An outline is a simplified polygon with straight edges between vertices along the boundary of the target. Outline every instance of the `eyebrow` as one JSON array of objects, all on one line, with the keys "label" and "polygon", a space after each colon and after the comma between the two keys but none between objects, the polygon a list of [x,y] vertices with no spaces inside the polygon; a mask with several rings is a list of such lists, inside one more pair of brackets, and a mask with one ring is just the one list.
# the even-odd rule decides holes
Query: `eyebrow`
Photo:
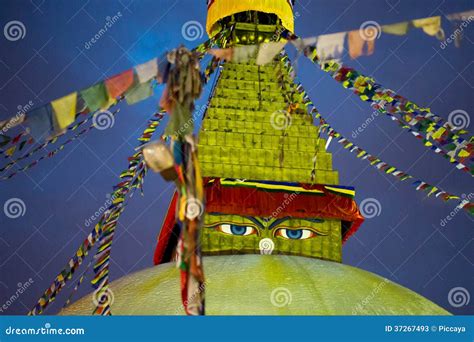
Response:
[{"label": "eyebrow", "polygon": [[[209,226],[213,226],[224,223],[224,222],[229,223],[231,223],[237,225],[244,225],[249,224],[251,223],[241,222],[232,222],[232,220],[225,219],[220,216],[231,216],[230,214],[214,213],[207,213],[207,215],[215,216],[219,218],[219,221],[208,224],[206,225]],[[236,215],[234,216],[239,216],[249,221],[254,224],[255,224],[256,228],[263,229],[265,228],[263,223],[257,218],[249,216],[244,216]]]},{"label": "eyebrow", "polygon": [[324,221],[323,219],[313,218],[301,218],[289,217],[285,217],[283,218],[277,219],[273,222],[272,222],[268,228],[269,229],[271,229],[280,224],[286,221],[294,219],[297,219],[310,222],[313,223],[323,223]]},{"label": "eyebrow", "polygon": [[260,229],[264,229],[265,227],[263,223],[256,217],[248,216],[246,216],[244,217],[248,219],[257,225]]},{"label": "eyebrow", "polygon": [[[276,226],[286,221],[296,219],[313,223],[323,223],[324,221],[323,219],[315,218],[306,218],[286,217],[276,219],[269,225],[268,230],[272,229]],[[265,229],[265,221],[266,221],[272,218],[264,218],[249,216],[240,216],[246,219],[255,224],[259,229]],[[215,213],[207,213],[207,215],[218,216],[225,215],[229,214]],[[245,224],[245,222],[236,222],[232,224],[240,225]],[[213,226],[220,223],[218,222],[209,224]],[[221,222],[231,222],[228,220],[221,220]]]}]

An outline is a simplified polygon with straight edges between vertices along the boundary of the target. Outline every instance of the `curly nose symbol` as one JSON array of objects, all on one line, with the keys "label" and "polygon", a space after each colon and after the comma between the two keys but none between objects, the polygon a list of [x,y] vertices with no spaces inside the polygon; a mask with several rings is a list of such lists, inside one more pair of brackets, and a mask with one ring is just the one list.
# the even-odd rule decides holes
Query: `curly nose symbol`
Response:
[{"label": "curly nose symbol", "polygon": [[268,255],[272,254],[273,251],[275,246],[273,240],[272,240],[269,238],[265,238],[261,240],[260,240],[259,244],[260,254],[264,255]]}]

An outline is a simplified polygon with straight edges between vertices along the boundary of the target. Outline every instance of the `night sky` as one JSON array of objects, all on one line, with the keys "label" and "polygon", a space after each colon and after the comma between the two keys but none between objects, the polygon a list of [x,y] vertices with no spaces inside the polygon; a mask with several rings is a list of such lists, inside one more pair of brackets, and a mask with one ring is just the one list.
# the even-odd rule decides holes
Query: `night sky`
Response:
[{"label": "night sky", "polygon": [[[206,5],[204,0],[60,0],[1,0],[0,24],[2,29],[10,21],[19,20],[27,31],[23,39],[11,41],[0,35],[0,121],[13,116],[19,107],[32,102],[36,107],[153,58],[181,44],[192,47],[206,39],[206,34],[192,42],[183,38],[182,26],[191,20],[205,25]],[[26,203],[24,215],[12,220],[0,209],[0,308],[30,277],[34,283],[0,314],[26,314],[91,230],[84,224],[106,201],[122,170],[127,167],[127,157],[133,154],[138,138],[157,106],[162,88],[158,88],[153,98],[132,106],[121,104],[113,127],[105,130],[94,130],[68,146],[53,158],[46,159],[30,170],[0,184],[0,206],[15,197]],[[334,168],[340,171],[340,185],[355,186],[357,202],[372,198],[380,202],[380,214],[367,220],[343,248],[343,262],[383,276],[426,297],[454,314],[474,314],[474,299],[459,308],[449,304],[448,295],[453,288],[461,287],[474,296],[474,219],[460,211],[446,225],[440,222],[455,209],[455,202],[446,203],[416,191],[409,181],[399,183],[395,177],[381,173],[333,142],[328,149],[333,153]],[[377,40],[374,55],[352,60],[345,53],[344,62],[446,119],[455,109],[474,114],[472,97],[474,84],[474,27],[472,23],[465,29],[461,49],[452,44],[441,50],[439,40],[413,28],[406,36],[381,35]],[[443,158],[429,151],[410,134],[388,118],[380,115],[353,139],[353,132],[372,115],[372,108],[306,60],[301,58],[297,64],[298,75],[316,106],[334,128],[371,153],[409,173],[455,194],[474,194],[474,183],[468,174],[459,172]],[[469,10],[473,4],[471,0],[403,0],[297,0],[296,33],[303,37],[358,29],[362,23],[373,20],[381,25],[436,15],[443,16],[443,28],[448,36],[454,30],[444,15]],[[120,219],[112,252],[111,279],[151,266],[155,242],[172,190],[170,183],[163,182],[159,175],[150,173],[146,176],[144,197],[136,193]],[[84,46],[104,26],[107,17],[114,17],[119,11],[122,17],[88,50]],[[59,310],[69,291],[65,291],[45,313],[54,314]],[[90,292],[91,288],[86,281],[79,295]],[[198,104],[203,104],[209,93],[207,88]],[[473,131],[473,122],[467,129]]]}]

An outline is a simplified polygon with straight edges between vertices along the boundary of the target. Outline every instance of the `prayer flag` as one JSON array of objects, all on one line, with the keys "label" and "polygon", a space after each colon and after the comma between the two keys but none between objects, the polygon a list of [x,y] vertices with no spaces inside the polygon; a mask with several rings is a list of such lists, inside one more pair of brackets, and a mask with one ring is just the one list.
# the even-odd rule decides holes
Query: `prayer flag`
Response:
[{"label": "prayer flag", "polygon": [[146,83],[137,84],[126,92],[125,96],[126,100],[129,105],[134,104],[143,100],[153,95],[153,89],[150,81]]},{"label": "prayer flag", "polygon": [[54,112],[54,116],[53,123],[55,132],[58,132],[69,126],[75,120],[77,99],[77,91],[61,98],[51,102],[52,107]]},{"label": "prayer flag", "polygon": [[151,80],[158,75],[158,62],[157,58],[155,58],[145,63],[139,65],[135,67],[135,71],[136,71],[139,82],[140,83],[145,83]]},{"label": "prayer flag", "polygon": [[90,111],[95,111],[104,107],[109,102],[109,98],[106,89],[105,84],[102,82],[81,91],[80,94]]},{"label": "prayer flag", "polygon": [[27,114],[26,122],[30,130],[30,133],[36,142],[39,142],[45,139],[52,131],[52,115],[50,105],[48,105],[35,109]]},{"label": "prayer flag", "polygon": [[133,68],[118,75],[112,77],[106,80],[105,83],[109,96],[114,99],[124,94],[133,84],[134,77]]}]

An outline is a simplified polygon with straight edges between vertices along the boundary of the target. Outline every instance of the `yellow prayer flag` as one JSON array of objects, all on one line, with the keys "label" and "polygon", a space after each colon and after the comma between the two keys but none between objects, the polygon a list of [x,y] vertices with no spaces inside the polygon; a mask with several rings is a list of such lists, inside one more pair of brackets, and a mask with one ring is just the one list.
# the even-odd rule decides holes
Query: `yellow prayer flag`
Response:
[{"label": "yellow prayer flag", "polygon": [[54,128],[55,132],[60,131],[69,126],[75,119],[77,98],[77,91],[61,98],[51,102],[52,107],[54,112]]},{"label": "yellow prayer flag", "polygon": [[11,157],[15,151],[16,150],[16,146],[18,145],[14,145],[8,149],[4,152],[6,156],[7,156]]},{"label": "yellow prayer flag", "polygon": [[432,17],[413,20],[412,22],[414,26],[414,27],[423,29],[423,31],[427,34],[431,36],[435,36],[440,32],[441,28],[441,17],[439,16],[435,16],[437,17]]},{"label": "yellow prayer flag", "polygon": [[184,221],[185,217],[186,207],[186,199],[187,199],[186,195],[182,195],[180,199],[179,207],[178,212],[178,216],[179,220]]},{"label": "yellow prayer flag", "polygon": [[442,127],[440,128],[433,134],[433,138],[436,139],[440,138],[444,133],[446,130],[446,129]]},{"label": "yellow prayer flag", "polygon": [[401,36],[407,34],[409,30],[410,24],[409,22],[402,22],[400,23],[393,24],[389,25],[386,25],[382,26],[382,32],[389,34],[397,35]]},{"label": "yellow prayer flag", "polygon": [[117,199],[116,197],[113,201],[113,204],[117,204],[123,202],[124,202],[124,198],[122,197],[118,197]]}]

